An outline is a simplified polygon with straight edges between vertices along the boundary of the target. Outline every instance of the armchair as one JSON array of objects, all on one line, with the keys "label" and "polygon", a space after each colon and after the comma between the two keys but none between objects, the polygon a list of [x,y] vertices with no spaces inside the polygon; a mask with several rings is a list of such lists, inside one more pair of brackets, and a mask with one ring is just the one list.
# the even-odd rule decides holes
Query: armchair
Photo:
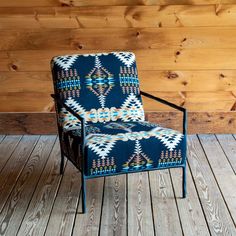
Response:
[{"label": "armchair", "polygon": [[[86,210],[86,179],[113,175],[130,173],[142,171],[148,171],[160,169],[181,167],[183,171],[183,197],[186,197],[186,164],[187,114],[186,109],[139,90],[139,83],[135,59],[135,55],[130,52],[112,52],[108,53],[58,56],[52,59],[51,64],[54,86],[54,94],[51,96],[54,97],[57,116],[58,129],[61,151],[61,164],[60,173],[63,174],[65,156],[81,171],[82,193],[82,210],[84,214]],[[162,127],[156,124],[145,121],[141,95],[170,106],[183,112],[183,133],[170,129]]]}]

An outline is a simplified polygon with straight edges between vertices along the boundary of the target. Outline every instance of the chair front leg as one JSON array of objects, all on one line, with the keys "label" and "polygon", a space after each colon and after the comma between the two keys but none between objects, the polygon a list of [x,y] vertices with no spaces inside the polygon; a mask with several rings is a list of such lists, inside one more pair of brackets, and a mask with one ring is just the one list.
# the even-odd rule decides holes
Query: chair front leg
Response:
[{"label": "chair front leg", "polygon": [[81,185],[82,189],[82,212],[83,214],[86,213],[86,181],[83,173],[81,173],[81,183],[82,187]]},{"label": "chair front leg", "polygon": [[183,195],[182,194],[183,198],[186,198],[186,164],[183,168],[182,166],[182,193]]}]

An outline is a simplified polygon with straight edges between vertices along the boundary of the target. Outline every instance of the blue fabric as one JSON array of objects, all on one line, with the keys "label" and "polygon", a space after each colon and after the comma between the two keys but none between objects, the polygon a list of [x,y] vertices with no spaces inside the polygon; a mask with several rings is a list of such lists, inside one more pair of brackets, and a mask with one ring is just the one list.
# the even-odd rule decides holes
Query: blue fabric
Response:
[{"label": "blue fabric", "polygon": [[[155,168],[171,167],[184,164],[185,158],[186,149],[185,144],[186,141],[184,135],[174,130],[161,127],[159,125],[144,121],[137,122],[109,122],[105,124],[98,123],[86,126],[87,133],[85,148],[87,159],[87,168],[85,172],[86,176],[97,175],[103,175],[121,172],[148,170]],[[81,136],[80,129],[76,130],[70,131],[70,135],[76,137]]]},{"label": "blue fabric", "polygon": [[[52,59],[52,68],[55,93],[60,95],[61,99],[78,114],[84,117],[86,122],[85,165],[85,175],[90,176],[109,175],[115,173],[148,170],[155,168],[162,168],[183,165],[186,157],[186,137],[182,134],[174,130],[169,129],[144,121],[144,113],[139,88],[139,83],[134,54],[129,52],[113,52],[98,54],[76,55],[59,56]],[[76,118],[62,107],[58,106],[58,119],[59,125],[65,134],[68,134],[72,140],[77,140],[81,136],[80,123]]]},{"label": "blue fabric", "polygon": [[[52,60],[52,68],[54,83],[55,93],[59,94],[61,98],[65,103],[76,111],[80,115],[85,118],[86,123],[91,123],[117,121],[135,121],[144,120],[144,113],[139,88],[139,84],[135,59],[134,54],[129,52],[114,52],[112,53],[77,55],[71,55],[54,57]],[[80,127],[79,121],[72,115],[63,108],[59,107],[59,123],[65,130],[69,130]]]}]

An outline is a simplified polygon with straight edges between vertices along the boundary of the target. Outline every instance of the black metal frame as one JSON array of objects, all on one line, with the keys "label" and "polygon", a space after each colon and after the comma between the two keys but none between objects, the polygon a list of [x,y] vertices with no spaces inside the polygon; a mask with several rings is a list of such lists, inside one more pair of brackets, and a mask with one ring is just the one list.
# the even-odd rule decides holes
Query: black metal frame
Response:
[{"label": "black metal frame", "polygon": [[[80,141],[78,144],[81,148],[81,168],[77,165],[74,162],[73,159],[67,156],[68,159],[73,162],[77,168],[81,171],[82,193],[82,213],[86,213],[86,181],[84,180],[91,178],[96,178],[94,177],[88,177],[84,174],[86,158],[85,151],[86,130],[85,129],[85,119],[79,115],[63,102],[58,95],[52,94],[51,95],[55,102],[56,110],[58,113],[58,108],[57,110],[58,105],[62,106],[63,107],[74,116],[81,122],[81,136]],[[142,95],[149,98],[162,103],[183,112],[183,133],[186,137],[187,133],[187,110],[184,108],[157,97],[145,92],[141,91],[140,92],[140,96]],[[64,170],[64,155],[62,145],[63,140],[62,139],[62,132],[63,132],[57,121],[58,127],[59,135],[61,151],[61,159],[60,174],[63,174]],[[183,198],[187,197],[186,196],[186,160],[184,164],[184,165],[177,166],[171,168],[175,168],[182,167],[183,173]],[[156,168],[152,170],[163,169],[167,169],[165,168]],[[116,175],[123,174],[121,173],[117,173]],[[77,160],[79,157],[79,153],[78,151],[78,155]],[[58,115],[57,118],[58,120]]]},{"label": "black metal frame", "polygon": [[[185,136],[186,143],[185,144],[187,149],[187,110],[184,108],[172,103],[158,97],[152,95],[148,93],[141,91],[140,90],[140,95],[142,95],[151,99],[159,102],[169,106],[178,110],[182,112],[183,114],[183,133]],[[182,188],[183,198],[187,197],[186,196],[186,160],[184,164],[182,167]],[[185,160],[187,157],[187,151],[185,154]]]}]

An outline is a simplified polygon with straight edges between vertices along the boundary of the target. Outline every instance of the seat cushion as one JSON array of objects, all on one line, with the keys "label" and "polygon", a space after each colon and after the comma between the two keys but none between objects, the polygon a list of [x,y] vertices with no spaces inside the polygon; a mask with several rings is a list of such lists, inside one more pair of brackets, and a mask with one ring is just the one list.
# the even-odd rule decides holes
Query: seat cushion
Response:
[{"label": "seat cushion", "polygon": [[[138,121],[136,122],[108,122],[103,124],[99,123],[86,126],[86,135],[85,153],[87,157],[85,174],[88,176],[95,175],[107,175],[120,172],[129,172],[177,166],[182,165],[186,155],[186,137],[181,133],[177,131],[159,126],[159,125],[144,121]],[[80,131],[79,129],[68,132],[74,137],[77,137],[81,135]]]}]

